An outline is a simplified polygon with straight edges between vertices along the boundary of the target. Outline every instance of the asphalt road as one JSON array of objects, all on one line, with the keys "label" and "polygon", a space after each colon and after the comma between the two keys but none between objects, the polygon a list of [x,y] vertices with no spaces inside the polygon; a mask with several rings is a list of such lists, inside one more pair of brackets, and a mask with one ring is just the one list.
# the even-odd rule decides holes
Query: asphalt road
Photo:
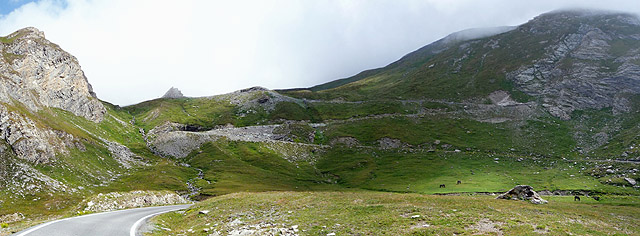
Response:
[{"label": "asphalt road", "polygon": [[187,208],[191,205],[174,205],[170,206],[166,206],[139,208],[92,214],[58,220],[45,223],[38,225],[17,233],[13,236],[86,236],[90,235],[95,236],[120,236],[131,236],[138,235],[137,232],[138,229],[144,221],[152,216],[163,213]]}]

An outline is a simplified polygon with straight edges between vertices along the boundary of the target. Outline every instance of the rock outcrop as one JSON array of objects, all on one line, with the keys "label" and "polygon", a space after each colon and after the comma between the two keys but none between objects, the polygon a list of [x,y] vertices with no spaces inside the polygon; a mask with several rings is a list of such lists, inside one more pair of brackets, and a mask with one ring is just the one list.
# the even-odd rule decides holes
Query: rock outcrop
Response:
[{"label": "rock outcrop", "polygon": [[15,111],[11,111],[6,107],[0,105],[0,138],[10,145],[11,149],[16,155],[19,158],[27,160],[31,162],[40,163],[46,163],[58,153],[65,153],[66,149],[64,144],[57,134],[52,130],[45,128],[38,127],[33,120]]},{"label": "rock outcrop", "polygon": [[544,204],[549,202],[541,198],[539,194],[534,191],[533,192],[533,187],[526,185],[518,185],[513,188],[507,192],[498,196],[496,199],[519,200],[529,201],[535,204]]},{"label": "rock outcrop", "polygon": [[546,45],[543,50],[544,54],[538,59],[506,74],[508,79],[514,82],[517,88],[529,95],[540,98],[543,107],[554,116],[567,120],[574,110],[612,108],[614,113],[627,112],[632,108],[627,94],[640,94],[640,66],[637,62],[640,58],[640,47],[631,42],[640,40],[640,21],[636,15],[585,11],[564,11],[544,14],[519,27],[516,31],[534,38],[541,38],[539,45]]},{"label": "rock outcrop", "polygon": [[131,192],[114,192],[103,194],[101,193],[87,201],[85,205],[84,211],[97,212],[111,211],[121,209],[141,207],[165,205],[181,204],[185,204],[190,202],[173,192],[165,191],[133,191]]},{"label": "rock outcrop", "polygon": [[183,98],[185,97],[179,89],[174,87],[172,87],[161,97],[164,98],[174,99],[177,98]]},{"label": "rock outcrop", "polygon": [[278,103],[285,102],[291,102],[301,104],[301,100],[286,96],[272,90],[261,87],[252,87],[245,89],[239,90],[231,93],[213,96],[210,98],[219,101],[228,102],[239,107],[239,113],[238,115],[242,117],[248,113],[252,113],[259,109],[263,109],[267,111],[273,111]]},{"label": "rock outcrop", "polygon": [[0,51],[3,55],[0,59],[0,102],[13,105],[15,100],[33,112],[38,111],[44,107],[49,107],[62,109],[95,122],[100,122],[104,117],[106,109],[96,97],[76,58],[63,50],[57,45],[45,39],[44,33],[34,28],[26,28],[17,31],[0,40]]}]

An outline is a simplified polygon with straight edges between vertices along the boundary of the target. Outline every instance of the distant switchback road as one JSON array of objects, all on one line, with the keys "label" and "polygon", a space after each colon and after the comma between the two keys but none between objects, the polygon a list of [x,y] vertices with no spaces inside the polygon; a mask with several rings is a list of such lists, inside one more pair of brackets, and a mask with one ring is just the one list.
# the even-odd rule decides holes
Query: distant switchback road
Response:
[{"label": "distant switchback road", "polygon": [[92,214],[69,218],[62,219],[41,224],[17,233],[13,236],[85,236],[89,235],[96,236],[131,236],[138,235],[137,230],[145,220],[152,216],[163,213],[187,208],[191,205],[173,205],[171,206],[166,206],[139,208]]}]

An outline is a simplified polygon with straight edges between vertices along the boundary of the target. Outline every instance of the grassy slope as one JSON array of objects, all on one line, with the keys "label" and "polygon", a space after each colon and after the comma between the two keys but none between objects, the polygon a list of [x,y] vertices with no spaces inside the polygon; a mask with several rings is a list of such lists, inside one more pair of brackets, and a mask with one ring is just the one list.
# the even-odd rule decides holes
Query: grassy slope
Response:
[{"label": "grassy slope", "polygon": [[[296,97],[318,99],[327,99],[342,98],[348,100],[396,99],[412,99],[421,98],[461,100],[471,98],[485,96],[496,90],[503,90],[510,91],[517,100],[525,101],[531,98],[514,89],[510,81],[506,80],[503,71],[511,71],[542,56],[543,49],[551,43],[537,43],[544,39],[516,31],[512,31],[507,33],[488,38],[475,40],[469,43],[465,42],[456,43],[436,56],[419,57],[418,55],[408,58],[404,58],[385,70],[348,84],[313,92],[306,90],[299,90],[283,91],[284,94]],[[502,45],[511,45],[511,47],[494,49],[484,46],[493,39],[501,40]]]},{"label": "grassy slope", "polygon": [[215,142],[204,144],[198,152],[194,152],[184,160],[194,167],[202,169],[204,174],[204,179],[197,182],[197,186],[202,187],[200,198],[204,198],[224,194],[241,191],[299,190],[326,189],[324,188],[336,189],[340,186],[329,186],[322,183],[321,177],[316,172],[315,168],[307,161],[286,161],[282,155],[268,148],[263,144],[220,140]]},{"label": "grassy slope", "polygon": [[[490,37],[448,44],[445,49],[435,54],[431,53],[430,45],[409,54],[397,61],[385,67],[367,71],[347,79],[339,80],[307,89],[283,90],[282,93],[299,98],[324,99],[369,100],[375,99],[422,98],[460,100],[483,97],[496,90],[505,90],[511,92],[515,100],[524,101],[534,98],[518,91],[505,76],[505,72],[514,71],[523,66],[528,66],[543,57],[549,46],[561,43],[567,35],[574,34],[586,25],[597,27],[605,32],[628,36],[640,33],[640,27],[618,22],[616,16],[608,15],[581,17],[579,12],[567,12],[558,14],[554,13],[520,26],[517,29]],[[615,56],[627,55],[640,47],[640,41],[629,39],[613,39],[608,42],[611,46],[611,53]],[[569,57],[562,60],[562,69],[571,68],[576,61]],[[603,64],[612,70],[620,66],[611,60],[602,60]],[[493,44],[499,44],[495,49]]]},{"label": "grassy slope", "polygon": [[[529,235],[543,233],[554,235],[607,235],[611,234],[626,235],[640,234],[640,227],[634,223],[640,216],[639,199],[635,197],[614,197],[598,202],[587,199],[582,202],[574,203],[570,197],[549,197],[550,203],[545,205],[536,205],[521,201],[497,200],[490,196],[441,196],[371,192],[289,192],[237,193],[211,199],[197,204],[185,213],[168,213],[152,220],[162,227],[171,229],[171,233],[181,234],[192,228],[190,235],[208,235],[215,230],[223,235],[229,231],[245,226],[268,222],[287,228],[297,225],[301,235],[325,235],[329,233],[340,235],[449,235],[496,234],[496,232],[483,231],[473,227],[480,222],[491,222],[490,229],[498,230],[505,235]],[[159,229],[151,235],[164,235],[168,232]],[[229,225],[234,219],[243,222],[235,226]],[[631,205],[626,206],[616,203],[623,199]],[[207,215],[197,214],[201,210],[211,210]],[[417,218],[410,218],[415,215],[421,215]]]},{"label": "grassy slope", "polygon": [[[58,154],[53,163],[33,165],[35,169],[52,178],[61,181],[71,188],[82,187],[79,191],[72,193],[57,192],[57,193],[34,192],[27,195],[23,198],[17,197],[12,193],[0,190],[0,215],[20,212],[31,220],[10,224],[9,229],[14,231],[52,217],[67,216],[73,215],[77,211],[78,203],[87,197],[95,194],[114,191],[149,190],[162,190],[187,191],[185,182],[197,175],[196,171],[176,164],[173,160],[162,159],[154,155],[147,149],[143,139],[135,127],[126,122],[132,118],[127,112],[109,104],[105,104],[108,113],[102,123],[95,123],[62,110],[56,109],[44,109],[36,113],[32,113],[20,106],[8,106],[13,110],[24,114],[36,122],[37,126],[63,131],[76,137],[85,149],[69,148],[69,154]],[[101,139],[120,143],[128,147],[139,156],[140,160],[150,164],[127,169],[123,168],[119,163],[112,158],[110,153],[103,145]],[[25,161],[9,156],[4,156],[2,161],[23,162]]]},{"label": "grassy slope", "polygon": [[213,128],[220,125],[232,124],[239,127],[259,124],[272,123],[282,123],[282,120],[310,120],[317,121],[319,118],[317,112],[313,109],[309,109],[295,103],[289,102],[280,102],[275,106],[274,111],[268,112],[261,108],[252,109],[251,112],[243,111],[238,107],[226,101],[203,97],[199,98],[157,99],[126,107],[122,109],[135,118],[136,125],[145,129],[149,130],[168,121],[182,124],[195,126],[204,130]]},{"label": "grassy slope", "polygon": [[[465,192],[504,192],[516,185],[521,184],[531,185],[537,190],[582,190],[597,193],[612,194],[626,194],[639,195],[638,191],[631,188],[622,188],[602,183],[598,178],[588,175],[595,165],[590,162],[570,162],[559,159],[539,158],[524,158],[478,153],[433,152],[411,153],[391,151],[352,149],[343,149],[338,148],[328,151],[320,160],[317,165],[318,169],[324,173],[331,173],[340,185],[348,187],[384,191],[428,193],[426,194]],[[439,188],[439,184],[446,184],[447,188]],[[456,185],[457,180],[462,180],[462,185]],[[632,168],[639,168],[635,164]]]},{"label": "grassy slope", "polygon": [[435,116],[425,116],[417,118],[397,117],[388,117],[376,119],[368,119],[331,125],[323,131],[328,140],[338,137],[345,136],[353,137],[366,145],[377,145],[377,140],[385,137],[398,139],[413,146],[427,148],[431,147],[436,140],[440,140],[442,144],[450,144],[455,148],[462,149],[469,148],[483,152],[516,153],[523,155],[571,156],[575,145],[570,132],[570,127],[563,122],[556,119],[536,120],[508,122],[497,124],[485,123],[462,118],[453,118],[437,115]]},{"label": "grassy slope", "polygon": [[167,121],[190,125],[194,125],[206,128],[212,128],[216,125],[229,123],[233,123],[234,109],[236,108],[230,104],[224,102],[220,102],[207,98],[192,98],[170,99],[161,98],[148,101],[138,104],[130,106],[124,108],[127,112],[136,117],[136,124],[142,127],[146,130],[149,130],[156,126],[160,125]]}]

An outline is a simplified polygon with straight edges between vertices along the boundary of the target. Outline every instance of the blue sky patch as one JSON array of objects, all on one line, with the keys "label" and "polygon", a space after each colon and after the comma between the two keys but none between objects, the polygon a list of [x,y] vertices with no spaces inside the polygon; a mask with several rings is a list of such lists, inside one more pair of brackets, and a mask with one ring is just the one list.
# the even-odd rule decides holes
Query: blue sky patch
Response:
[{"label": "blue sky patch", "polygon": [[31,2],[35,2],[35,0],[0,0],[0,15],[6,15],[23,5]]}]

